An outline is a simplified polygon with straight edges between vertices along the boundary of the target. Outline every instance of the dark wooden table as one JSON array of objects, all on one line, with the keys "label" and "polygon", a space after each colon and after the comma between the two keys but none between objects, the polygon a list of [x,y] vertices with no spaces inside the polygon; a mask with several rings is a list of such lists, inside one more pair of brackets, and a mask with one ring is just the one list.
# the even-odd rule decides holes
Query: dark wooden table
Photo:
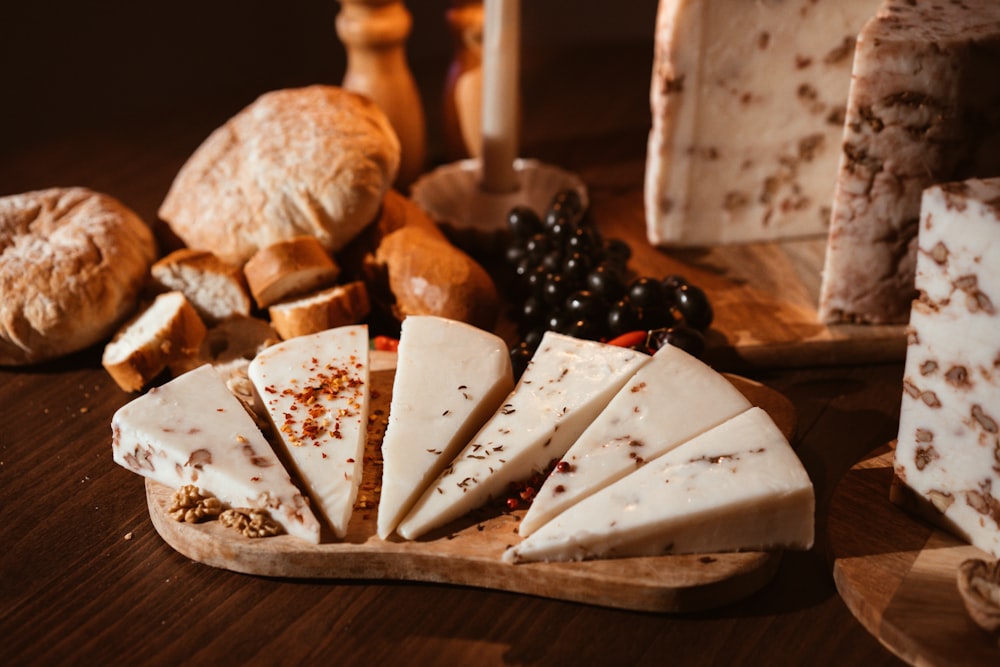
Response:
[{"label": "dark wooden table", "polygon": [[[109,425],[112,413],[129,399],[100,368],[98,348],[38,367],[0,369],[0,630],[3,664],[660,664],[889,665],[899,661],[859,624],[836,594],[824,538],[825,513],[837,481],[858,458],[896,435],[902,369],[899,363],[754,369],[746,373],[786,394],[798,410],[800,453],[817,487],[819,544],[811,553],[787,553],[772,583],[751,598],[712,612],[672,615],[629,612],[480,589],[383,581],[298,581],[241,575],[191,562],[164,543],[149,523],[142,480],[112,462]],[[150,221],[179,166],[208,132],[260,92],[273,87],[339,79],[336,58],[327,66],[275,67],[220,87],[187,87],[187,79],[169,68],[168,36],[156,31],[156,59],[146,51],[116,81],[99,85],[103,109],[80,80],[69,86],[79,97],[60,101],[71,108],[52,109],[61,99],[44,85],[45,77],[73,77],[73,46],[83,48],[82,37],[58,55],[48,54],[35,79],[20,81],[16,119],[0,136],[0,195],[56,185],[84,185],[115,195]],[[525,57],[526,153],[582,172],[597,189],[637,195],[648,117],[647,93],[651,44],[644,42]],[[441,53],[414,54],[432,123],[446,59]],[[184,66],[198,68],[198,46],[189,44]],[[331,52],[337,49],[331,23],[321,26]],[[165,76],[169,91],[140,78]],[[645,248],[643,260],[655,266],[659,254]],[[101,21],[90,16],[82,29],[98,30]],[[68,40],[72,25],[54,31]],[[430,126],[432,150],[438,130]],[[277,48],[297,43],[289,36]],[[131,57],[124,51],[107,62]],[[612,216],[599,224],[618,225]]]}]

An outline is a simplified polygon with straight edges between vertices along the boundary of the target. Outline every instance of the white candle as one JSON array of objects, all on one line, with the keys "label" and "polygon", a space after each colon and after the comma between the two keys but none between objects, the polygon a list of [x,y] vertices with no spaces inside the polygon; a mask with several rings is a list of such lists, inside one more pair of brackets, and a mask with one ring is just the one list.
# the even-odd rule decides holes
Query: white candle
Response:
[{"label": "white candle", "polygon": [[481,131],[482,143],[482,190],[494,193],[508,193],[517,190],[519,186],[513,164],[518,155],[520,94],[519,89],[520,0],[485,0],[483,32],[483,79]]}]

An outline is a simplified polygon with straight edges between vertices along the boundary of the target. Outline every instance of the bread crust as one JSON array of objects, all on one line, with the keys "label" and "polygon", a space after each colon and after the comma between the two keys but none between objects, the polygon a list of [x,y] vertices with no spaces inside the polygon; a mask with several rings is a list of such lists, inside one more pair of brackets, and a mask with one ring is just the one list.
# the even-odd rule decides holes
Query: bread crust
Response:
[{"label": "bread crust", "polygon": [[248,286],[258,307],[266,308],[277,302],[330,286],[336,282],[340,269],[315,237],[301,236],[272,244],[257,251],[244,266],[244,272]]},{"label": "bread crust", "polygon": [[109,338],[122,321],[133,312],[158,250],[151,229],[133,211],[113,197],[86,188],[72,187],[33,191],[0,198],[0,365],[25,365],[50,360],[75,352]]},{"label": "bread crust", "polygon": [[256,250],[281,240],[303,235],[315,236],[330,253],[339,250],[372,221],[399,168],[400,143],[384,113],[368,98],[335,86],[316,86],[267,92],[214,131],[181,168],[159,210],[159,215],[187,247],[212,250],[224,260],[241,266]]},{"label": "bread crust", "polygon": [[283,340],[317,332],[332,328],[361,322],[370,313],[370,303],[366,286],[362,280],[341,284],[304,297],[276,304],[269,309],[271,323]]},{"label": "bread crust", "polygon": [[151,275],[155,287],[163,291],[181,290],[206,323],[214,324],[233,317],[245,317],[250,314],[251,306],[250,297],[241,269],[222,260],[210,251],[181,248],[156,261],[151,268]]}]

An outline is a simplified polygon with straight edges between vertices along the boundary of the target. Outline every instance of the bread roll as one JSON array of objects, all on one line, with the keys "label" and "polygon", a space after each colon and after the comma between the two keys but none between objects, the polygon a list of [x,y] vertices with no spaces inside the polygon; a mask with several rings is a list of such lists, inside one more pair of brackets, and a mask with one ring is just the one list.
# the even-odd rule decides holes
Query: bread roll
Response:
[{"label": "bread roll", "polygon": [[101,363],[122,390],[132,392],[139,391],[176,360],[193,355],[198,351],[206,333],[206,327],[191,304],[181,292],[174,291],[159,294],[153,303],[124,325],[105,348]]},{"label": "bread roll", "polygon": [[337,251],[374,219],[386,190],[394,180],[399,167],[400,144],[385,114],[369,99],[338,87],[320,85],[266,93],[213,132],[180,169],[158,213],[187,247],[211,250],[226,261],[242,265],[257,249],[300,235],[314,235],[329,252]]},{"label": "bread roll", "polygon": [[211,252],[184,248],[175,251],[155,262],[150,270],[154,285],[164,291],[182,291],[206,323],[212,324],[237,316],[247,317],[250,313],[251,303],[241,268],[222,261]]},{"label": "bread roll", "polygon": [[0,198],[0,365],[22,365],[54,359],[109,338],[136,306],[137,300],[158,250],[151,230],[136,214],[113,197],[77,187],[40,190]]},{"label": "bread roll", "polygon": [[277,302],[335,284],[340,269],[315,237],[303,236],[272,244],[257,251],[244,266],[244,272],[248,286],[258,307],[266,308]]}]

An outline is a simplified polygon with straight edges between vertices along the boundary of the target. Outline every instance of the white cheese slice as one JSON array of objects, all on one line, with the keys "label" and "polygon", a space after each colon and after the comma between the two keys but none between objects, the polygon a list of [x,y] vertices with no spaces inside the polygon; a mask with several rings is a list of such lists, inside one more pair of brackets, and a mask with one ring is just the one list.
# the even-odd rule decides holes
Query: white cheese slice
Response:
[{"label": "white cheese slice", "polygon": [[350,325],[294,338],[264,349],[251,363],[248,372],[256,397],[266,412],[287,454],[319,513],[323,516],[338,538],[345,537],[362,476],[363,455],[366,442],[370,399],[368,334],[366,325]]},{"label": "white cheese slice", "polygon": [[1000,43],[1000,1],[985,0],[939,3],[887,0],[859,36],[854,63],[819,306],[819,319],[825,322],[906,323],[915,290],[916,243],[922,191],[933,184],[967,178],[1000,175]]},{"label": "white cheese slice", "polygon": [[403,319],[387,427],[382,446],[383,466],[377,525],[378,536],[385,540],[430,483],[493,414],[514,386],[510,357],[506,344],[497,336],[462,322],[434,316],[411,316]]},{"label": "white cheese slice", "polygon": [[229,507],[266,509],[288,534],[313,543],[320,542],[320,524],[310,509],[308,501],[294,484],[276,454],[242,404],[229,390],[220,375],[208,364],[185,373],[133,400],[118,410],[112,418],[112,444],[114,461],[128,469],[175,490],[189,484],[215,496]]},{"label": "white cheese slice", "polygon": [[750,408],[752,404],[726,378],[702,362],[678,348],[667,346],[657,351],[653,358],[634,375],[566,453],[542,486],[519,526],[519,534],[526,536],[569,507],[693,437]]},{"label": "white cheese slice", "polygon": [[951,531],[998,558],[1000,553],[1000,335],[1000,179],[974,180],[931,187],[923,194],[915,282],[922,296],[912,306],[895,461],[895,473],[906,485],[937,508]]},{"label": "white cheese slice", "polygon": [[819,2],[812,0],[660,0],[657,18],[651,94],[652,124],[647,147],[645,202],[648,238],[654,245],[699,245],[770,240],[826,234],[828,227],[855,39],[862,26],[875,12],[880,0],[842,0]]},{"label": "white cheese slice", "polygon": [[566,561],[599,558],[791,548],[810,549],[814,539],[815,500],[811,481],[793,449],[766,412],[756,406],[672,450],[601,491],[579,502],[504,553],[503,560],[514,563],[529,561]]},{"label": "white cheese slice", "polygon": [[547,332],[514,389],[495,413],[449,465],[429,486],[410,512],[398,526],[397,533],[406,539],[413,539],[464,515],[505,492],[511,483],[528,478],[562,456],[570,446],[624,384],[651,357],[629,349]]}]

